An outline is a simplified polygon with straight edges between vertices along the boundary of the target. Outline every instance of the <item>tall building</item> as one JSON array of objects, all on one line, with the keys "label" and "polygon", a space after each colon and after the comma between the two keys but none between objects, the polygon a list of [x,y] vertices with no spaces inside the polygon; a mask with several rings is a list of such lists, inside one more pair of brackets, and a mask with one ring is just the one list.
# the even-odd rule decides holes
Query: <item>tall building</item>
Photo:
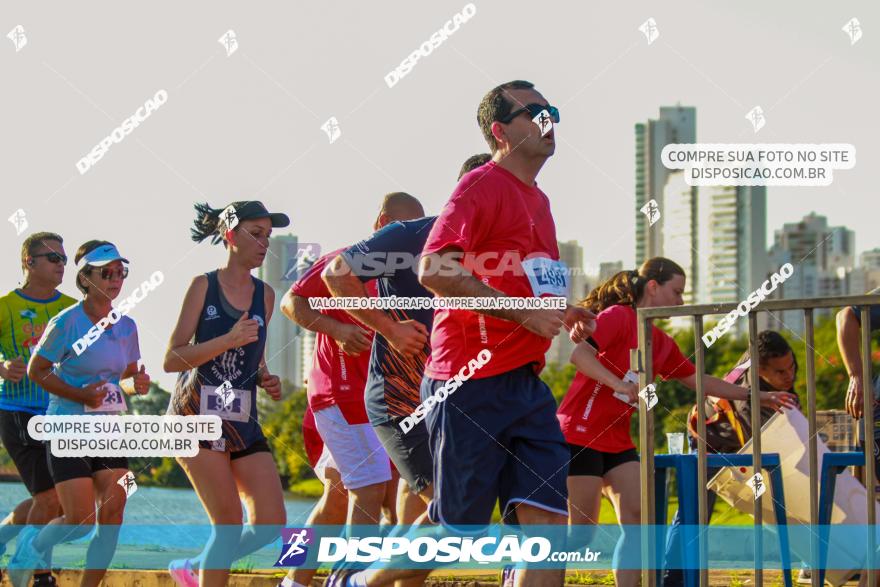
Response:
[{"label": "tall building", "polygon": [[700,188],[700,196],[704,202],[699,215],[700,246],[699,251],[701,273],[699,302],[704,303],[738,303],[766,279],[767,272],[766,233],[766,188],[762,186],[710,186]]},{"label": "tall building", "polygon": [[[769,252],[772,273],[788,261],[794,266],[794,272],[775,293],[774,298],[798,298],[825,297],[864,293],[867,283],[867,273],[861,268],[855,270],[855,234],[844,226],[830,227],[826,217],[812,213],[804,217],[800,222],[783,224],[783,228],[774,232],[774,243]],[[801,311],[789,311],[770,318],[783,322],[784,326],[799,334],[803,334],[804,326]],[[831,316],[831,309],[818,309],[813,312],[816,319]],[[771,321],[771,327],[780,327]]]},{"label": "tall building", "polygon": [[[678,105],[670,107],[661,107],[658,120],[651,119],[635,124],[636,162],[636,184],[635,188],[636,200],[635,212],[636,218],[636,251],[635,260],[637,267],[647,258],[664,255],[663,246],[663,234],[668,207],[664,202],[664,192],[668,175],[675,170],[669,170],[662,163],[660,155],[662,150],[666,145],[676,143],[696,143],[696,108]],[[652,198],[658,203],[661,217],[652,227],[640,209]]]},{"label": "tall building", "polygon": [[612,262],[600,262],[598,281],[601,283],[612,277],[617,273],[623,270],[623,261],[614,261]]},{"label": "tall building", "polygon": [[829,228],[827,218],[812,212],[798,222],[784,224],[782,229],[775,231],[773,250],[791,251],[793,263],[807,262],[817,267],[820,271],[836,273],[838,268],[852,269],[855,265],[855,236],[853,231],[841,226]]},{"label": "tall building", "polygon": [[[298,386],[302,385],[303,380],[302,341],[299,335],[299,328],[279,312],[276,307],[268,329],[265,354],[267,365],[271,373]],[[263,264],[258,271],[258,276],[276,291],[276,301],[280,301],[281,297],[290,287],[297,277],[297,262],[303,256],[299,251],[297,236],[289,235],[270,237],[269,249]]]},{"label": "tall building", "polygon": [[[569,278],[568,303],[573,305],[585,298],[588,293],[588,284],[583,266],[583,249],[576,241],[558,242],[560,260],[569,268]],[[547,362],[567,363],[575,346],[564,331],[554,338],[546,355]]]},{"label": "tall building", "polygon": [[700,277],[699,272],[700,265],[698,251],[699,244],[698,225],[698,209],[697,188],[687,185],[683,172],[679,170],[669,175],[664,191],[664,209],[663,256],[674,261],[684,269],[686,275],[685,290],[683,296],[684,304],[696,304],[698,297]]},{"label": "tall building", "polygon": [[583,249],[575,240],[564,242],[558,242],[560,260],[569,268],[569,302],[573,300],[577,301],[585,297],[588,292],[585,292],[587,281],[585,272],[583,266]]},{"label": "tall building", "polygon": [[859,265],[864,268],[870,270],[880,270],[880,248],[875,248],[875,249],[862,252],[859,257]]},{"label": "tall building", "polygon": [[[877,248],[861,253],[859,260],[859,265],[864,273],[864,281],[863,288],[865,292],[870,291],[876,288],[880,287],[880,248]],[[857,289],[851,287],[851,294],[857,295]]]}]

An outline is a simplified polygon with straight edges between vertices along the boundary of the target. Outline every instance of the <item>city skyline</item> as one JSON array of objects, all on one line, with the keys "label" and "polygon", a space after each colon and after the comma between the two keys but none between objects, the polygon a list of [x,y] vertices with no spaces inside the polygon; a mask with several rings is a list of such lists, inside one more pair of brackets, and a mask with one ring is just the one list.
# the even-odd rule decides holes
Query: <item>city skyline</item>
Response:
[{"label": "city skyline", "polygon": [[[7,89],[0,97],[0,116],[9,139],[0,145],[4,182],[3,219],[22,209],[29,227],[19,233],[10,221],[0,231],[0,281],[8,291],[21,283],[20,245],[28,231],[48,230],[60,233],[71,257],[81,243],[97,237],[115,242],[132,264],[122,296],[158,269],[167,278],[132,315],[139,325],[145,365],[168,388],[175,376],[161,372],[162,358],[187,286],[194,276],[224,264],[224,248],[190,241],[194,203],[207,201],[217,208],[240,199],[258,199],[291,217],[290,233],[330,251],[369,236],[383,194],[402,190],[420,197],[428,214],[437,214],[453,190],[460,165],[469,155],[488,151],[474,116],[481,97],[493,86],[512,79],[529,79],[562,114],[555,131],[557,149],[537,179],[550,200],[560,242],[580,242],[586,269],[598,271],[600,262],[621,260],[625,269],[635,267],[634,123],[655,118],[659,108],[680,103],[698,110],[700,142],[851,143],[860,163],[836,174],[832,186],[767,189],[767,232],[814,211],[855,231],[857,254],[880,246],[873,215],[864,212],[876,199],[871,165],[878,145],[870,121],[880,83],[874,74],[878,40],[866,27],[880,17],[880,6],[865,2],[793,12],[783,5],[746,1],[735,5],[692,3],[663,7],[643,1],[616,5],[559,4],[551,34],[536,44],[534,20],[522,17],[535,8],[523,2],[483,4],[458,33],[389,89],[382,77],[462,6],[453,1],[417,7],[394,0],[382,5],[276,6],[266,15],[236,4],[174,4],[174,20],[162,16],[162,2],[132,21],[117,4],[58,5],[50,12],[28,3],[12,3],[4,13],[9,29],[20,24],[29,41],[19,52],[7,38],[0,51]],[[168,100],[82,174],[76,163],[161,89]],[[856,14],[866,25],[864,37],[855,45],[840,28]],[[762,105],[767,124],[757,134],[745,116],[756,105]],[[639,26],[653,16],[659,36],[649,44]],[[512,41],[487,52],[487,40],[499,29]],[[216,39],[234,29],[237,47],[233,54]],[[71,264],[60,289],[76,296]]]}]

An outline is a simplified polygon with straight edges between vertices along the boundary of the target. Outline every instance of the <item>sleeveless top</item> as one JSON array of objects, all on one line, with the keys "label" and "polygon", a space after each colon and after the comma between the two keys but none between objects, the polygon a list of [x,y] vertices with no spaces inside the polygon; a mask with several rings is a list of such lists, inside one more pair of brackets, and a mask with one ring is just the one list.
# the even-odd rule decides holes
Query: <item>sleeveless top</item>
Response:
[{"label": "sleeveless top", "polygon": [[[239,452],[265,439],[257,418],[256,389],[260,364],[264,351],[267,332],[265,322],[264,281],[251,277],[255,286],[247,318],[256,320],[259,325],[259,337],[257,341],[228,350],[198,367],[179,374],[167,413],[178,415],[219,415],[222,420],[222,437],[215,441],[200,441],[200,446],[218,451]],[[243,313],[233,308],[223,296],[216,270],[205,274],[208,280],[208,287],[193,343],[198,344],[228,333]]]}]

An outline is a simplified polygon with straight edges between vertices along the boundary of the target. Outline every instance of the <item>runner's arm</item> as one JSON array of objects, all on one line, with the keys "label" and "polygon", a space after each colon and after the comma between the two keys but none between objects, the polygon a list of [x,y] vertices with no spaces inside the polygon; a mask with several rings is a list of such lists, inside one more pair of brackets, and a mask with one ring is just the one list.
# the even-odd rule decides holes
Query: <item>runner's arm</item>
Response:
[{"label": "runner's arm", "polygon": [[28,375],[31,380],[47,391],[60,397],[80,403],[86,403],[86,396],[83,388],[75,387],[70,385],[65,382],[53,372],[53,362],[38,354],[34,354],[30,359],[28,366]]},{"label": "runner's arm", "polygon": [[[423,255],[420,261],[418,279],[421,284],[439,296],[446,297],[507,297],[504,293],[485,284],[468,272],[464,268],[453,255],[445,254],[459,249],[449,247],[432,254]],[[526,310],[506,309],[479,309],[474,312],[519,323],[527,319]]]},{"label": "runner's arm", "polygon": [[[265,324],[267,329],[274,311],[275,292],[273,288],[267,284],[264,285],[264,304],[266,316]],[[265,346],[264,351],[261,357],[258,369],[257,381],[260,382],[262,380],[263,376],[268,374],[268,369],[265,356]]]},{"label": "runner's arm", "polygon": [[845,408],[848,413],[855,418],[861,418],[863,410],[863,394],[864,388],[862,376],[863,365],[860,350],[861,325],[858,316],[852,307],[847,307],[838,312],[836,319],[837,327],[837,341],[839,350],[849,377],[849,383],[845,400]]},{"label": "runner's arm", "polygon": [[171,337],[164,359],[163,368],[168,373],[185,371],[199,366],[222,354],[233,346],[229,333],[198,344],[191,344],[197,327],[207,291],[208,283],[207,277],[200,275],[193,279],[186,293],[177,323]]},{"label": "runner's arm", "polygon": [[120,376],[120,381],[133,377],[139,370],[138,363],[134,362],[127,365],[125,370]]},{"label": "runner's arm", "polygon": [[860,329],[860,324],[856,315],[851,307],[847,307],[838,312],[836,319],[837,327],[837,344],[849,377],[857,377],[860,381],[862,377],[862,360],[859,347]]},{"label": "runner's arm", "polygon": [[[704,378],[704,390],[707,395],[730,400],[748,400],[750,396],[750,389],[731,383],[707,374]],[[797,407],[797,399],[796,395],[788,392],[775,391],[771,392],[761,392],[761,406],[770,407],[778,411],[783,407]],[[696,373],[685,377],[677,379],[691,390],[696,390]]]},{"label": "runner's arm", "polygon": [[26,373],[27,366],[19,355],[10,360],[6,359],[0,359],[0,378],[16,383],[17,383],[23,378]]},{"label": "runner's arm", "polygon": [[289,319],[304,329],[325,334],[337,341],[340,329],[343,325],[341,322],[310,307],[309,298],[297,295],[289,291],[283,297],[280,308],[283,314]]},{"label": "runner's arm", "polygon": [[[577,344],[571,356],[571,363],[575,365],[578,371],[590,378],[611,388],[616,391],[621,391],[626,392],[626,388],[635,384],[629,384],[616,376],[603,365],[596,356],[597,352],[595,348],[587,342]],[[638,389],[635,387],[633,396],[637,396]]]},{"label": "runner's arm", "polygon": [[[329,264],[323,275],[323,279],[334,297],[350,297],[365,298],[370,297],[365,284],[353,272],[350,266],[342,255],[337,255]],[[397,323],[388,313],[378,309],[347,309],[346,311],[361,323],[388,338],[389,334]]]}]

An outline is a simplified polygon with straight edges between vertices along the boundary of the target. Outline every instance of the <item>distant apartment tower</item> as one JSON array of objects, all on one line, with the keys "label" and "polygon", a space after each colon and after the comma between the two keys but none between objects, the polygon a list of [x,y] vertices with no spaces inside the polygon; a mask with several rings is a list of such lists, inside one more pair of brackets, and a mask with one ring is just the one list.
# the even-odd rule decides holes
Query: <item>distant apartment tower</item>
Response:
[{"label": "distant apartment tower", "polygon": [[[861,253],[859,260],[859,265],[863,271],[865,280],[864,287],[865,292],[870,291],[876,288],[880,287],[880,248],[877,248]],[[857,291],[850,291],[853,295],[857,295]]]},{"label": "distant apartment tower", "polygon": [[[268,368],[271,373],[298,386],[302,385],[303,378],[302,341],[298,336],[300,329],[283,315],[276,307],[268,327],[265,355]],[[258,271],[258,276],[276,291],[276,305],[280,302],[281,298],[291,286],[297,275],[296,268],[299,247],[297,237],[292,235],[271,236],[269,243],[269,250],[262,265]]]},{"label": "distant apartment tower", "polygon": [[[661,162],[661,151],[666,145],[676,143],[696,143],[696,108],[677,105],[670,107],[661,107],[658,120],[652,119],[635,124],[636,162],[635,208],[636,228],[636,251],[635,260],[637,267],[647,258],[664,255],[663,244],[663,237],[667,207],[664,202],[664,192],[668,176],[673,170],[668,170]],[[651,198],[657,201],[661,214],[661,219],[652,226],[640,210]]]},{"label": "distant apartment tower", "polygon": [[569,270],[569,301],[582,299],[588,292],[585,291],[587,285],[587,281],[583,265],[583,248],[574,240],[565,242],[558,242],[560,261],[564,263]]},{"label": "distant apartment tower", "polygon": [[664,209],[663,256],[677,263],[685,271],[686,279],[683,297],[685,304],[696,304],[699,296],[699,274],[700,262],[698,252],[699,243],[698,224],[698,207],[697,188],[687,185],[682,171],[677,171],[669,175],[664,191]]},{"label": "distant apartment tower", "polygon": [[617,273],[623,270],[623,261],[614,261],[612,262],[601,262],[599,268],[599,278],[598,276],[599,283],[601,283],[612,277]]},{"label": "distant apartment tower", "polygon": [[864,268],[870,270],[880,270],[880,248],[875,248],[875,249],[862,252],[859,257],[859,265]]},{"label": "distant apartment tower", "polygon": [[699,254],[701,271],[699,302],[704,303],[738,303],[766,279],[768,273],[766,239],[766,186],[710,186],[700,188],[701,208],[699,215]]},{"label": "distant apartment tower", "polygon": [[[568,303],[574,305],[586,297],[588,284],[583,267],[583,248],[575,241],[557,242],[561,260],[569,270],[569,278]],[[567,363],[575,346],[568,337],[567,331],[563,331],[553,339],[546,355],[547,362]]]},{"label": "distant apartment tower", "polygon": [[[769,252],[772,272],[788,261],[794,266],[794,272],[775,293],[774,298],[802,298],[835,296],[864,293],[867,279],[864,271],[854,269],[855,234],[844,226],[829,227],[826,217],[812,213],[796,223],[785,223],[782,229],[774,232],[774,243]],[[804,327],[801,312],[789,311],[775,317],[783,322],[785,326],[802,335]],[[816,319],[831,316],[831,309],[817,309],[814,313]],[[771,321],[770,327],[780,327]]]},{"label": "distant apartment tower", "polygon": [[790,251],[795,263],[807,262],[814,265],[821,271],[836,273],[838,268],[852,269],[855,264],[855,236],[853,231],[841,226],[829,228],[827,218],[812,212],[796,223],[786,223],[781,230],[775,231],[773,249]]}]

